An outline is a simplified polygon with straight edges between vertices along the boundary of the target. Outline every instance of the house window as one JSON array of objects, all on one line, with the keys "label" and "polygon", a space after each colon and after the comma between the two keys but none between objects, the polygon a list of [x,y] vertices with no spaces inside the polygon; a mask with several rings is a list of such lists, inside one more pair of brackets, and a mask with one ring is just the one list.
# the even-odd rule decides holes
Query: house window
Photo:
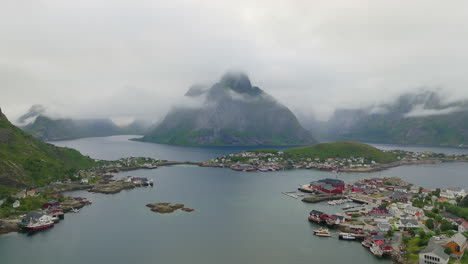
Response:
[{"label": "house window", "polygon": [[455,252],[460,252],[460,246],[456,246],[455,248]]}]

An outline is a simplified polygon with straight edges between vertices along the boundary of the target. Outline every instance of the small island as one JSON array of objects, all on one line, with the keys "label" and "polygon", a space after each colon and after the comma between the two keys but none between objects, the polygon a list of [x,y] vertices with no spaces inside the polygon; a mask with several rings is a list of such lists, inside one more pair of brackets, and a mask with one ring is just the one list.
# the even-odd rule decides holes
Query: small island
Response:
[{"label": "small island", "polygon": [[181,210],[186,212],[190,212],[194,211],[194,209],[185,207],[184,204],[168,203],[153,203],[145,205],[151,209],[151,211],[156,212],[162,214],[172,213],[180,209]]}]

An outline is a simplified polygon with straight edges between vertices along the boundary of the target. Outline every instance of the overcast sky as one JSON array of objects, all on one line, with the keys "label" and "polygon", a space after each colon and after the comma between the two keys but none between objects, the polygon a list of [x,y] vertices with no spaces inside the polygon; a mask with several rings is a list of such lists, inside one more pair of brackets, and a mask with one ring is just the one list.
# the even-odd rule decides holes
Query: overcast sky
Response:
[{"label": "overcast sky", "polygon": [[368,0],[276,1],[225,1],[61,0],[0,0],[0,106],[10,119],[16,118],[34,104],[43,104],[52,112],[69,117],[101,117],[124,118],[138,117],[155,120],[163,116],[172,104],[194,83],[213,83],[227,70],[239,70],[248,73],[253,84],[260,87],[297,113],[314,114],[324,119],[338,106],[355,107],[388,100],[405,91],[416,91],[422,87],[440,90],[451,98],[468,98],[468,1],[393,0],[389,1]]}]

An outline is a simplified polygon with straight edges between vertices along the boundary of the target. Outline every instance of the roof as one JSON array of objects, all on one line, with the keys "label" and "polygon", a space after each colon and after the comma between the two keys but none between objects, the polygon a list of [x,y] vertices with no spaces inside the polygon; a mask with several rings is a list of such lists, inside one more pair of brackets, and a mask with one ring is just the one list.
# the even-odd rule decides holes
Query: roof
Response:
[{"label": "roof", "polygon": [[408,198],[408,194],[399,192],[394,192],[391,196],[392,199],[398,199],[402,198],[406,199]]},{"label": "roof", "polygon": [[418,221],[414,219],[400,219],[401,223],[405,225],[408,225],[406,224],[410,223],[414,225],[418,225]]},{"label": "roof", "polygon": [[344,181],[336,179],[326,178],[327,179],[322,179],[318,181],[321,182],[327,183],[332,185],[336,185],[340,186],[345,185]]},{"label": "roof", "polygon": [[27,213],[25,217],[23,219],[24,222],[29,222],[32,218],[33,220],[38,219],[44,215],[39,213],[34,212],[30,212],[28,213]]},{"label": "roof", "polygon": [[457,233],[451,237],[449,241],[449,242],[453,242],[460,246],[464,245],[465,244],[467,239],[466,238],[465,236],[460,233]]},{"label": "roof", "polygon": [[48,202],[46,203],[48,204],[53,204],[60,203],[56,200],[52,200]]},{"label": "roof", "polygon": [[324,214],[323,212],[315,210],[310,211],[310,214],[319,215],[320,216]]},{"label": "roof", "polygon": [[420,251],[420,254],[430,253],[436,255],[442,259],[446,261],[449,259],[449,255],[447,255],[444,251],[443,247],[432,242],[430,242],[428,246],[424,249]]}]

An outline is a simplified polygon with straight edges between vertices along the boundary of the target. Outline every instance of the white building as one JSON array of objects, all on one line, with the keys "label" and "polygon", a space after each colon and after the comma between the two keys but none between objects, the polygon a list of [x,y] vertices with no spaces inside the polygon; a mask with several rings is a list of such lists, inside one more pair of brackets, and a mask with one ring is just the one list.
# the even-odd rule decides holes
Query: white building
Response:
[{"label": "white building", "polygon": [[434,243],[429,243],[429,245],[424,249],[420,251],[419,256],[419,264],[447,264],[449,260],[449,255],[446,254],[443,247]]}]

